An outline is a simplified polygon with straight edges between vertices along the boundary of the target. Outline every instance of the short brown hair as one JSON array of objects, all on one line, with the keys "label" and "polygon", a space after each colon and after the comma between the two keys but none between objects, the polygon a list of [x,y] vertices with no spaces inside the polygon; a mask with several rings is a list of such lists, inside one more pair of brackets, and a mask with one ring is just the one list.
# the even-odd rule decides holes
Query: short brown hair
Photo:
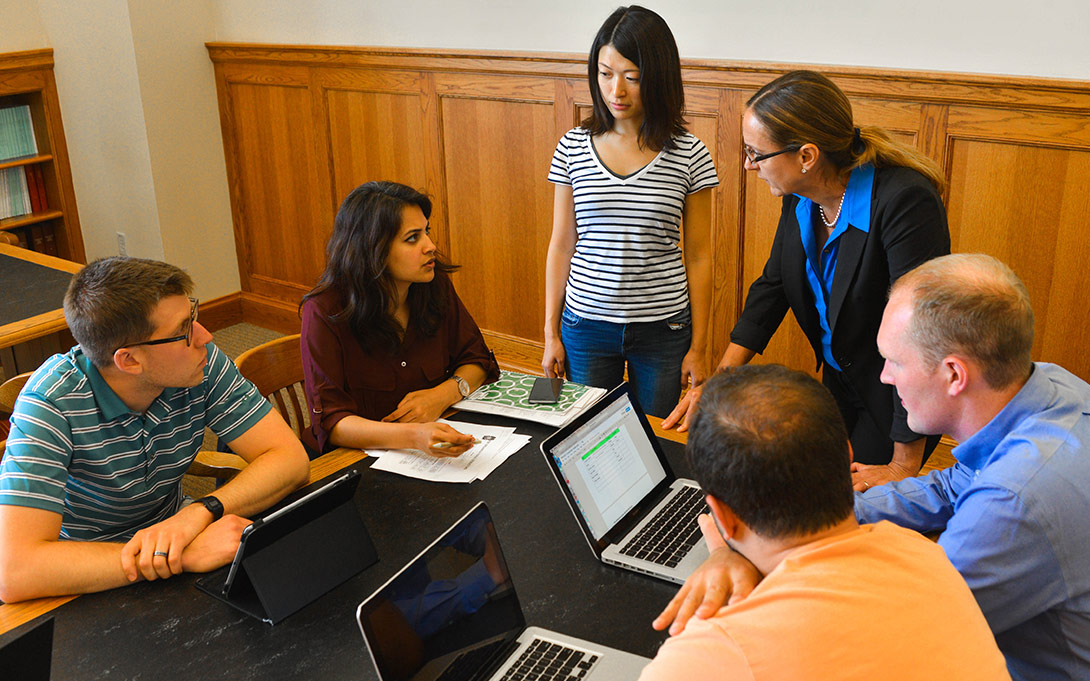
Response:
[{"label": "short brown hair", "polygon": [[773,142],[785,147],[799,147],[807,143],[814,144],[838,171],[845,172],[868,163],[878,167],[907,167],[924,175],[940,193],[946,180],[936,162],[914,148],[896,142],[883,128],[872,126],[855,127],[851,104],[844,92],[827,77],[814,71],[799,70],[784,74],[759,89],[747,102],[747,107],[766,129]]},{"label": "short brown hair", "polygon": [[194,286],[191,277],[180,268],[160,261],[125,257],[110,257],[91,262],[72,279],[64,298],[64,313],[69,328],[85,354],[99,369],[112,364],[116,349],[148,338],[155,330],[149,318],[156,305],[165,297],[191,294]]},{"label": "short brown hair", "polygon": [[933,366],[952,354],[960,354],[981,364],[985,381],[994,389],[1002,389],[1027,378],[1032,366],[1031,352],[1034,334],[1034,317],[1028,292],[1024,284],[1008,266],[993,257],[982,254],[951,254],[928,261],[900,278],[892,288],[890,296],[903,292],[911,296],[912,316],[907,329],[911,340],[926,362]]},{"label": "short brown hair", "polygon": [[834,526],[852,515],[854,502],[847,430],[834,398],[820,382],[801,372],[774,364],[745,366],[715,375],[705,384],[687,445],[687,454],[694,476],[704,490],[725,504],[752,530],[770,539],[804,536]]}]

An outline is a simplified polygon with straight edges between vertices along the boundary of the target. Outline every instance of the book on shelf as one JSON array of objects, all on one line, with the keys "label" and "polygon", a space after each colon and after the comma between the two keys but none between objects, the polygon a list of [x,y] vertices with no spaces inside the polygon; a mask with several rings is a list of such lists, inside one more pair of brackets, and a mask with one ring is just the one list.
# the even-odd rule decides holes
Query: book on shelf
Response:
[{"label": "book on shelf", "polygon": [[0,219],[23,215],[33,212],[26,172],[24,167],[13,167],[0,170]]},{"label": "book on shelf", "polygon": [[12,107],[0,108],[0,160],[36,155],[38,150],[34,133],[30,109],[29,105],[21,105]]},{"label": "book on shelf", "polygon": [[565,424],[605,394],[606,390],[565,381],[558,401],[554,404],[531,404],[528,400],[536,376],[503,370],[500,377],[496,382],[484,385],[466,398],[451,406],[456,409],[474,412],[492,414],[559,427]]}]

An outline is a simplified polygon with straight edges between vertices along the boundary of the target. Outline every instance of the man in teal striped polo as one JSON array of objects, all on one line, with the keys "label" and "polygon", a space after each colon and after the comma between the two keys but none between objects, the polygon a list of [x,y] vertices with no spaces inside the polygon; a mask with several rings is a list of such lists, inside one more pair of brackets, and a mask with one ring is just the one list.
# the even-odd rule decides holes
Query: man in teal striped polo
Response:
[{"label": "man in teal striped polo", "polygon": [[[210,571],[231,561],[249,515],[268,507],[307,480],[309,458],[291,428],[216,346],[198,319],[192,279],[179,268],[157,261],[115,257],[93,262],[74,277],[64,300],[65,317],[78,345],[66,354],[51,357],[31,376],[16,404],[0,474],[0,599],[9,602],[45,596],[101,591],[136,581],[166,578],[184,571]],[[179,482],[201,446],[206,426],[249,463],[242,472],[212,495],[187,504]]]}]

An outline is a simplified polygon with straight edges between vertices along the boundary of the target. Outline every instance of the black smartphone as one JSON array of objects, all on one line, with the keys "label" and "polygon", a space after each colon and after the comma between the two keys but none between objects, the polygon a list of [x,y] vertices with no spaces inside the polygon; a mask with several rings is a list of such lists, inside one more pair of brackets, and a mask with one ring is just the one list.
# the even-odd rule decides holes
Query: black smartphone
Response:
[{"label": "black smartphone", "polygon": [[536,378],[527,401],[532,404],[553,404],[557,402],[564,384],[564,379],[560,378]]}]

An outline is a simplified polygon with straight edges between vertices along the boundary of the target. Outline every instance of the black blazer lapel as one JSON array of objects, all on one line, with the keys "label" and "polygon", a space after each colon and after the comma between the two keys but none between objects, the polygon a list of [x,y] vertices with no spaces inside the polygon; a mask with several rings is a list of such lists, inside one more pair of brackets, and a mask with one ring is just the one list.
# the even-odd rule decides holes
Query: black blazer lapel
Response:
[{"label": "black blazer lapel", "polygon": [[835,331],[838,316],[859,266],[865,245],[869,234],[860,230],[850,227],[841,235],[832,290],[831,289],[828,311],[829,328]]}]

